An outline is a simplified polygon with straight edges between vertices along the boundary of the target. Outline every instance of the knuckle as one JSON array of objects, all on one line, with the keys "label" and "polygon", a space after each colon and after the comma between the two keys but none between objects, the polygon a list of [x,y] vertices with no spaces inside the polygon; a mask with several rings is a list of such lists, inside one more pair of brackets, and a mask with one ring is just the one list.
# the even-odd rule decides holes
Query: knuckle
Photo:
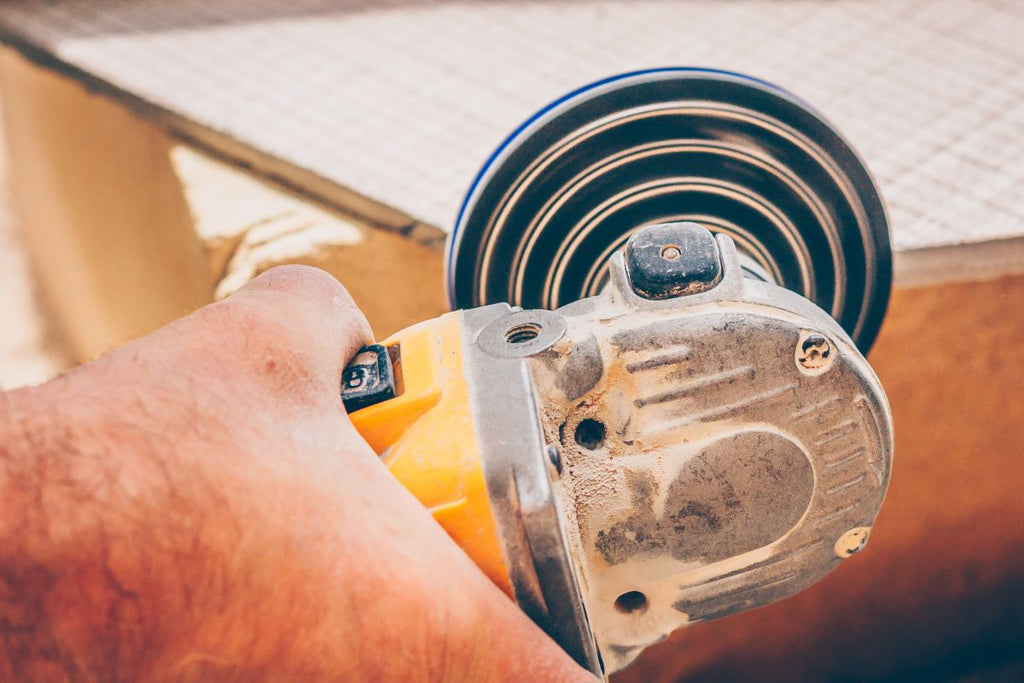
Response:
[{"label": "knuckle", "polygon": [[314,385],[318,370],[318,360],[307,331],[300,328],[287,316],[275,315],[274,311],[247,301],[224,301],[214,305],[223,307],[217,313],[221,326],[216,336],[224,342],[224,349],[234,356],[231,360],[251,381],[255,381],[274,394],[286,393],[298,395],[306,393]]},{"label": "knuckle", "polygon": [[248,293],[270,292],[284,296],[291,311],[296,316],[303,315],[308,319],[315,319],[318,324],[335,326],[333,336],[352,337],[367,339],[372,337],[365,317],[346,288],[332,275],[321,269],[310,266],[294,264],[280,266],[267,270],[241,291]]},{"label": "knuckle", "polygon": [[253,288],[270,290],[292,295],[307,301],[323,302],[332,302],[339,300],[350,305],[354,305],[348,292],[335,277],[322,269],[311,266],[294,264],[276,266],[264,272],[249,284]]},{"label": "knuckle", "polygon": [[310,345],[306,331],[295,325],[290,316],[283,315],[275,309],[250,300],[238,298],[221,301],[205,308],[202,312],[208,332],[215,339],[222,355],[230,356],[225,360],[242,362],[260,374],[281,375],[309,375],[313,361],[308,350]]},{"label": "knuckle", "polygon": [[341,370],[355,351],[370,338],[369,325],[345,289],[334,277],[317,268],[295,265],[271,269],[228,298],[196,312],[188,343],[197,353],[212,353],[216,358],[208,361],[236,371],[275,395],[330,397],[330,402],[336,399]]}]

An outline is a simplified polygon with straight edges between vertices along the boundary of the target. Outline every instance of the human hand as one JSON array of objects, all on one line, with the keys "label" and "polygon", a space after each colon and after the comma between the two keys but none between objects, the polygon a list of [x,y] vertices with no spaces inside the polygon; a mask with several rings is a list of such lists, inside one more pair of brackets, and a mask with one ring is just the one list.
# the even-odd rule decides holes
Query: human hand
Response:
[{"label": "human hand", "polygon": [[354,429],[343,408],[339,392],[341,371],[356,350],[371,339],[368,325],[344,289],[329,275],[311,268],[290,266],[269,271],[232,296],[41,386],[0,395],[0,680],[78,679],[125,680],[339,679],[374,680],[591,680],[474,566],[420,505],[390,474]]}]

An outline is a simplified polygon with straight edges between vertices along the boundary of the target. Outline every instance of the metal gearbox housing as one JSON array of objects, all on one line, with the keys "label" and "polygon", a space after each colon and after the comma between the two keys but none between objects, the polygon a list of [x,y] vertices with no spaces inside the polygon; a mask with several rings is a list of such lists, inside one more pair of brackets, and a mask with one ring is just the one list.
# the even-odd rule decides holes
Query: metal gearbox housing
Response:
[{"label": "metal gearbox housing", "polygon": [[[719,265],[699,264],[704,284],[668,298],[651,298],[627,264],[629,249],[610,258],[610,285],[599,295],[551,311],[517,311],[501,304],[466,313],[469,383],[492,393],[474,408],[492,413],[475,419],[489,428],[478,436],[493,501],[510,508],[497,516],[513,527],[508,557],[530,557],[519,570],[517,598],[563,645],[594,671],[591,632],[609,673],[624,667],[646,647],[679,627],[773,602],[808,587],[864,545],[887,487],[892,455],[891,415],[880,382],[845,330],[822,309],[783,287],[745,277],[732,239],[703,233],[717,246]],[[558,512],[540,520],[545,504]],[[657,257],[676,258],[670,248]],[[513,392],[530,398],[517,404]]]},{"label": "metal gearbox housing", "polygon": [[848,142],[807,102],[758,79],[711,69],[669,68],[623,74],[586,86],[549,105],[520,126],[491,156],[469,190],[451,238],[447,262],[449,298],[454,307],[470,308],[462,320],[470,398],[483,467],[515,598],[527,613],[583,665],[598,674],[617,670],[679,626],[766,604],[805,588],[864,545],[887,486],[892,452],[891,417],[881,386],[860,351],[868,351],[883,319],[891,284],[891,252],[885,208],[869,172]]}]

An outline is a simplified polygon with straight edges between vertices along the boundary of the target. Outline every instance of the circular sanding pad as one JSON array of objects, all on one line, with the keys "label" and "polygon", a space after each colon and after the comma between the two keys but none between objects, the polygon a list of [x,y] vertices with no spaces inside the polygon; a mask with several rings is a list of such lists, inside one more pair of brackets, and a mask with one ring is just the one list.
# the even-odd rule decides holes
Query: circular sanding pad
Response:
[{"label": "circular sanding pad", "polygon": [[606,280],[606,262],[640,226],[669,221],[693,221],[734,238],[748,275],[776,282],[814,301],[841,323],[866,353],[883,318],[891,286],[890,234],[879,192],[860,158],[838,132],[807,104],[774,85],[736,74],[702,69],[671,68],[625,74],[591,84],[560,99],[534,115],[502,143],[481,170],[466,197],[450,241],[447,266],[449,300],[453,308],[466,308],[504,301],[527,308],[555,308],[599,292]]}]

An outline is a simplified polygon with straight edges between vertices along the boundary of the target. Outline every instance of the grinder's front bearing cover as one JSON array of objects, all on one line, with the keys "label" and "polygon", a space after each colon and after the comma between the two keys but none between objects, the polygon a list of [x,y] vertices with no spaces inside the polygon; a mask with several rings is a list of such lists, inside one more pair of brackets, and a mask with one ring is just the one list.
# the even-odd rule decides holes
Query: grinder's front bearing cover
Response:
[{"label": "grinder's front bearing cover", "polygon": [[734,238],[748,275],[783,285],[813,301],[839,321],[864,351],[870,347],[884,314],[891,286],[891,248],[885,212],[876,187],[862,161],[835,129],[805,103],[775,86],[737,74],[701,69],[662,69],[621,75],[587,86],[549,105],[521,126],[495,152],[477,176],[462,207],[451,241],[447,269],[451,307],[468,308],[504,301],[527,308],[555,308],[599,292],[607,280],[607,261],[640,226],[674,221],[693,221]]}]

